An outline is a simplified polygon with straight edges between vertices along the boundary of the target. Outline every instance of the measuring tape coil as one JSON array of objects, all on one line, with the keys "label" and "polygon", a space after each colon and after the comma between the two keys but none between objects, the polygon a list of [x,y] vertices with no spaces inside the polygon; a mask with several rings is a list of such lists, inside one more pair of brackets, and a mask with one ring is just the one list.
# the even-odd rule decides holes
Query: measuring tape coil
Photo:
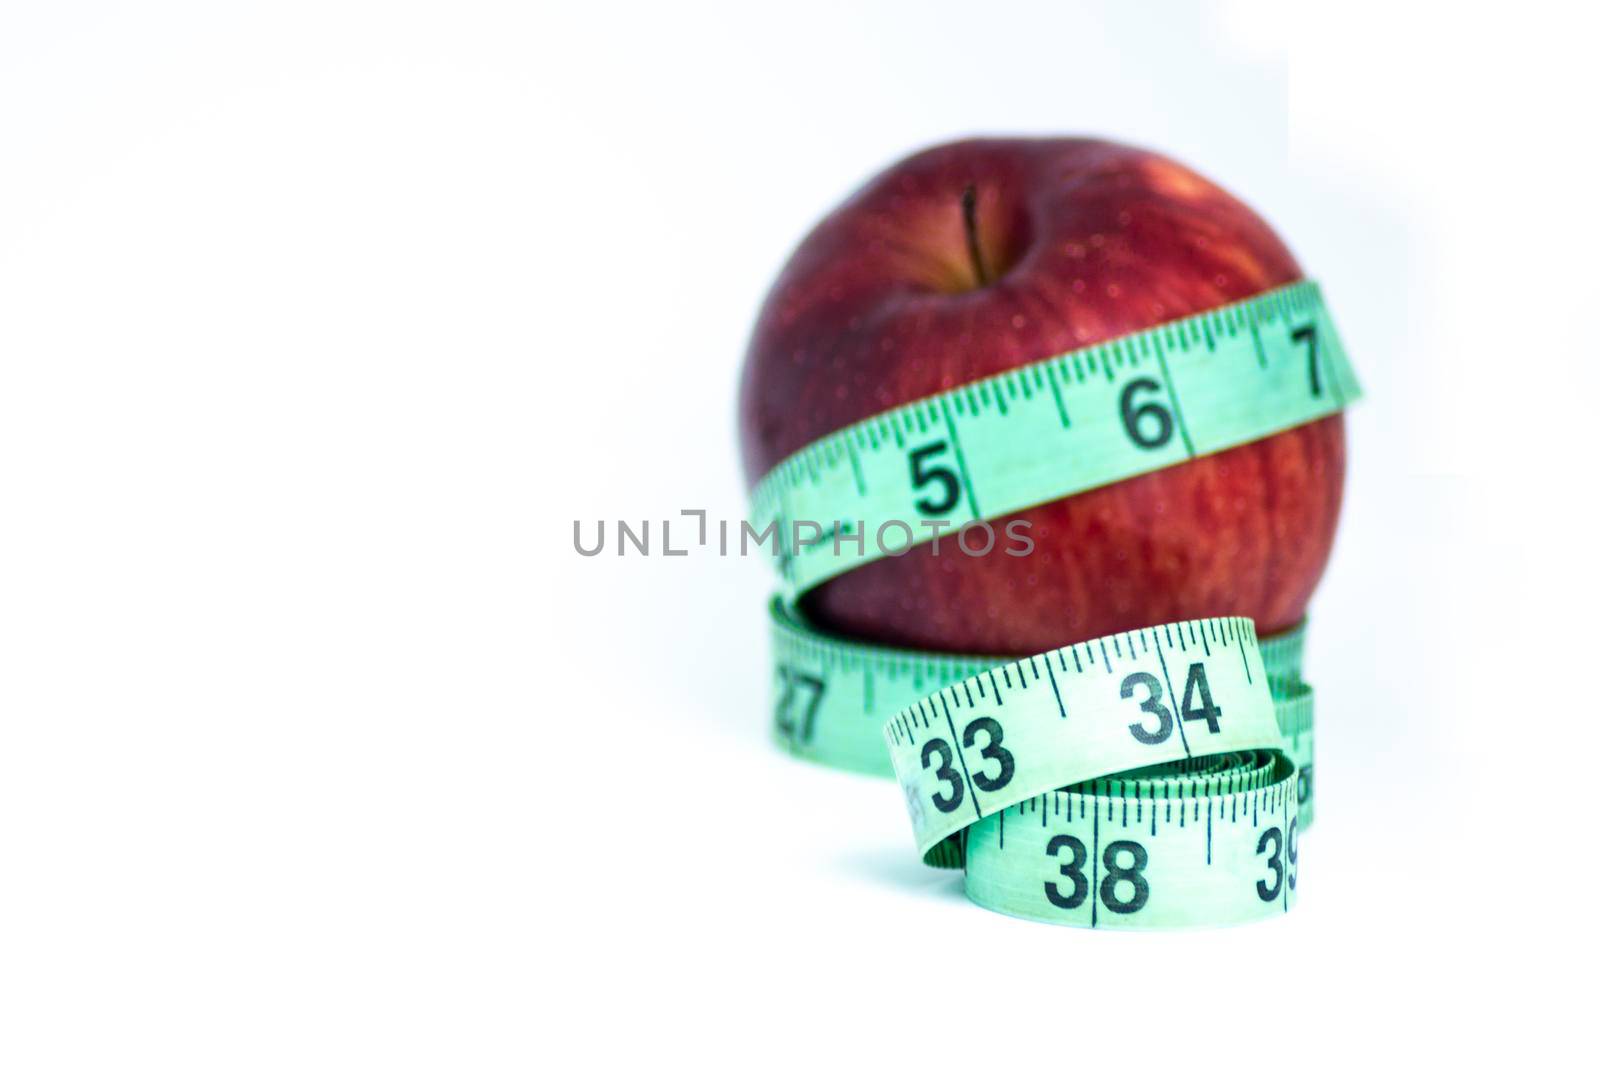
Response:
[{"label": "measuring tape coil", "polygon": [[1283,912],[1292,904],[1298,877],[1298,798],[1294,763],[1284,746],[1267,673],[1250,620],[1222,617],[1129,631],[1000,665],[938,690],[891,717],[883,732],[920,851],[931,866],[965,867],[968,897],[993,911],[1069,925],[1163,927],[1242,922]]}]

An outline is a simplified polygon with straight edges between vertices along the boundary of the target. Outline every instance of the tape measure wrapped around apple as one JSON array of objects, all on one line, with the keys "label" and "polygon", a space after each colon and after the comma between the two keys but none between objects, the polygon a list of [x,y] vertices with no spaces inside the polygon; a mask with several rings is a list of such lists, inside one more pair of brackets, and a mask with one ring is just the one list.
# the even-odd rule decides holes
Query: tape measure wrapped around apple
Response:
[{"label": "tape measure wrapped around apple", "polygon": [[[747,360],[741,417],[755,528],[774,531],[783,589],[772,605],[777,733],[796,752],[854,770],[896,774],[919,797],[948,769],[939,753],[891,762],[895,721],[936,693],[986,672],[1020,673],[1048,649],[1063,652],[1154,627],[1229,618],[1261,661],[1249,699],[1274,721],[1275,744],[1235,732],[1225,709],[1205,729],[1225,765],[1130,772],[1169,761],[1166,753],[1048,786],[1096,827],[1119,806],[1195,788],[1194,804],[1216,802],[1223,784],[1284,795],[1292,814],[1258,853],[1227,860],[1245,872],[1274,854],[1280,870],[1311,813],[1311,697],[1299,674],[1304,608],[1330,552],[1343,479],[1343,409],[1360,391],[1319,293],[1268,228],[1240,202],[1169,159],[1100,141],[969,141],[927,151],[892,168],[850,199],[802,243],[767,300]],[[1088,889],[1043,894],[1031,874],[1019,882],[1044,910],[1005,903],[987,814],[929,854],[966,861],[969,896],[994,908],[1056,921],[1142,925],[1235,921],[1288,904],[1288,890],[1235,911],[1132,896],[1124,846],[1114,855],[1072,834],[1052,834],[1041,846]],[[1182,721],[1200,705],[1192,673],[1179,686],[1142,684],[1157,675],[1106,659],[1086,674],[1081,650],[1073,677],[1094,677],[1095,729],[1120,741],[1144,713]],[[1207,848],[1179,861],[1176,842],[1198,832],[1180,807],[1157,856],[1143,862],[1188,873],[1148,884],[1209,884],[1191,860],[1216,863],[1215,818],[1206,818]],[[958,761],[982,755],[985,731],[941,740]],[[993,768],[964,771],[963,793],[976,800]],[[1057,738],[1011,760],[1047,766]],[[1094,903],[1110,878],[1120,887],[1103,909]],[[1021,864],[1015,832],[1006,863]],[[1265,771],[1248,752],[1272,754]],[[1035,792],[1016,805],[1047,803]]]}]

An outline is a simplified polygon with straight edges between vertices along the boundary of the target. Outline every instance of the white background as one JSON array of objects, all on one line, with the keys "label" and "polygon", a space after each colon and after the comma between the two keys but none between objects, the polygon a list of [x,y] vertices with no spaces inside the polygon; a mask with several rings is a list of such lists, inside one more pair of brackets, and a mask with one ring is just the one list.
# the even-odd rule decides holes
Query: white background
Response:
[{"label": "white background", "polygon": [[[1595,631],[1593,447],[1595,262],[1592,35],[1537,2],[1472,16],[1463,7],[958,3],[434,5],[6,3],[0,16],[0,1052],[5,1063],[528,1063],[691,1052],[709,1061],[1145,1061],[1164,1054],[1237,1063],[1345,1054],[1537,1053],[1575,1039],[1593,982]],[[1351,413],[1346,522],[1314,610],[1308,672],[1319,687],[1318,826],[1302,845],[1302,899],[1289,919],[1226,931],[1157,935],[1067,931],[993,916],[965,902],[954,877],[919,867],[894,787],[791,762],[770,747],[761,602],[770,580],[757,560],[578,558],[571,521],[744,515],[734,436],[734,379],[756,305],[793,242],[850,188],[909,149],[971,132],[1097,133],[1163,149],[1217,178],[1262,210],[1324,285],[1370,398]]]}]

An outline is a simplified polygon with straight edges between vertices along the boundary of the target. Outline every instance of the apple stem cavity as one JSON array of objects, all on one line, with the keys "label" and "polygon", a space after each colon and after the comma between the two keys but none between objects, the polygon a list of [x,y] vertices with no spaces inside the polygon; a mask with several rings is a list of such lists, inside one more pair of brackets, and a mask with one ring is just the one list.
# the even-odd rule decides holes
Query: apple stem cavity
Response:
[{"label": "apple stem cavity", "polygon": [[979,287],[987,286],[990,281],[990,276],[984,260],[978,237],[976,220],[977,192],[974,184],[968,184],[962,193],[961,201],[967,246]]}]

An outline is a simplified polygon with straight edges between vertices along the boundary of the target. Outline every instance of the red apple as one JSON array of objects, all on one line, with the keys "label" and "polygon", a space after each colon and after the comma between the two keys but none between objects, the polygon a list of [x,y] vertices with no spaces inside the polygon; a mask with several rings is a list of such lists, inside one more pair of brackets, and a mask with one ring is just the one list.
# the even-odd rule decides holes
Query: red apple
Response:
[{"label": "red apple", "polygon": [[[911,156],[874,179],[821,222],[794,253],[764,303],[747,354],[739,413],[745,469],[751,485],[781,460],[821,436],[883,411],[988,375],[1242,299],[1302,278],[1300,267],[1273,231],[1244,204],[1193,171],[1160,155],[1108,142],[1084,139],[979,139],[944,145]],[[929,544],[863,565],[813,590],[801,605],[810,619],[835,633],[902,647],[1020,656],[1120,630],[1188,618],[1234,614],[1252,617],[1265,635],[1298,623],[1328,559],[1340,507],[1344,462],[1343,417],[1335,415],[1257,442],[1020,512],[1037,547],[1029,556],[934,554]]]}]

